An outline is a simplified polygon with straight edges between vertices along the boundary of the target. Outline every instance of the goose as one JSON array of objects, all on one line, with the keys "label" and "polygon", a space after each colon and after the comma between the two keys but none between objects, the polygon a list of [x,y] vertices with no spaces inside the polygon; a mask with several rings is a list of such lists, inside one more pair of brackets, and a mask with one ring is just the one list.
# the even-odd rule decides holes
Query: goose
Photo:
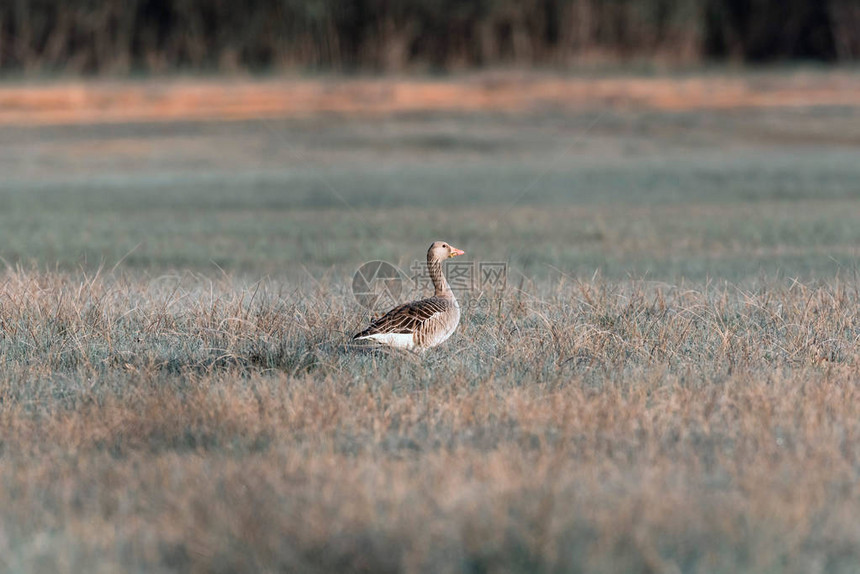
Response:
[{"label": "goose", "polygon": [[391,310],[381,317],[371,322],[368,328],[354,335],[353,340],[370,340],[380,344],[407,350],[425,350],[440,344],[449,338],[457,328],[460,317],[460,307],[442,271],[442,263],[445,259],[462,255],[466,252],[441,241],[434,241],[427,252],[427,264],[429,273],[435,288],[435,294],[431,297],[403,304]]}]

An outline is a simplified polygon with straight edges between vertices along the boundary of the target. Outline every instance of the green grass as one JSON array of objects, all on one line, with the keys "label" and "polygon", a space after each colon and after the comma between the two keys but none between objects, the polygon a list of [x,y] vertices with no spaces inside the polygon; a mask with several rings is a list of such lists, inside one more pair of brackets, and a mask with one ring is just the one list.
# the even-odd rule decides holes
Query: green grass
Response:
[{"label": "green grass", "polygon": [[[602,572],[854,572],[860,565],[860,490],[857,247],[860,243],[860,134],[854,109],[661,113],[626,111],[505,115],[331,118],[255,123],[0,128],[0,254],[9,264],[0,276],[0,571]],[[449,343],[422,356],[354,348],[348,340],[369,318],[350,293],[352,274],[365,260],[386,259],[406,269],[435,238],[452,242],[476,261],[509,262],[507,289],[463,294],[463,322]]]},{"label": "green grass", "polygon": [[[70,269],[105,266],[155,271],[190,269],[216,274],[217,267],[257,277],[261,274],[296,275],[299,264],[316,273],[331,269],[350,274],[362,261],[379,258],[402,262],[420,258],[431,240],[442,237],[462,246],[477,260],[504,260],[529,277],[546,276],[552,267],[585,277],[599,269],[606,277],[646,276],[663,280],[723,278],[739,281],[762,272],[807,278],[853,267],[860,234],[856,207],[860,204],[860,165],[857,160],[856,110],[830,115],[813,109],[786,111],[780,123],[774,112],[626,113],[597,111],[578,115],[391,118],[372,122],[351,119],[202,125],[40,128],[18,130],[0,135],[13,150],[0,191],[0,246],[7,262]],[[806,144],[796,134],[804,126],[814,134],[828,126],[830,142]]]}]

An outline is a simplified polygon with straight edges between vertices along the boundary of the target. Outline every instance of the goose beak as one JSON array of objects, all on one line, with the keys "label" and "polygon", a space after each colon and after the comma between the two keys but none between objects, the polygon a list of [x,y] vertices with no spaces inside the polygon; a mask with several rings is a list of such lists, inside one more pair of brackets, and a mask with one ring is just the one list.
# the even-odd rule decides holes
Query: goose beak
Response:
[{"label": "goose beak", "polygon": [[452,247],[451,248],[452,251],[449,257],[453,257],[465,254],[465,251]]}]

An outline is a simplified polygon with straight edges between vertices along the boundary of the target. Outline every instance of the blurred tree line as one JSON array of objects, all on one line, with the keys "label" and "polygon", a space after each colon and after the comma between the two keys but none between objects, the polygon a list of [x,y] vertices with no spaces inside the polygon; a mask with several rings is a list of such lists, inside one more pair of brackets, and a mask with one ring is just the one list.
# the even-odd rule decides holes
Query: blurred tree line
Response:
[{"label": "blurred tree line", "polygon": [[0,0],[0,70],[86,73],[183,70],[290,69],[356,70],[455,69],[489,65],[548,65],[636,61],[691,63],[706,61],[765,62],[797,59],[846,62],[860,60],[860,0],[261,0]]}]

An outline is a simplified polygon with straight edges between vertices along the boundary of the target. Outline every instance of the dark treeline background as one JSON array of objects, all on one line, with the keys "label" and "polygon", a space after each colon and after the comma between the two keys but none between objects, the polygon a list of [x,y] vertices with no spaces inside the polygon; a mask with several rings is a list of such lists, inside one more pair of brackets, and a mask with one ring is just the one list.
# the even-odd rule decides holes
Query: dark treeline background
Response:
[{"label": "dark treeline background", "polygon": [[551,65],[653,61],[686,64],[707,61],[764,62],[789,60],[852,61],[860,60],[860,0],[342,0],[0,0],[0,71],[99,73],[122,73],[139,71],[268,69],[361,70],[458,69],[489,65]]}]

